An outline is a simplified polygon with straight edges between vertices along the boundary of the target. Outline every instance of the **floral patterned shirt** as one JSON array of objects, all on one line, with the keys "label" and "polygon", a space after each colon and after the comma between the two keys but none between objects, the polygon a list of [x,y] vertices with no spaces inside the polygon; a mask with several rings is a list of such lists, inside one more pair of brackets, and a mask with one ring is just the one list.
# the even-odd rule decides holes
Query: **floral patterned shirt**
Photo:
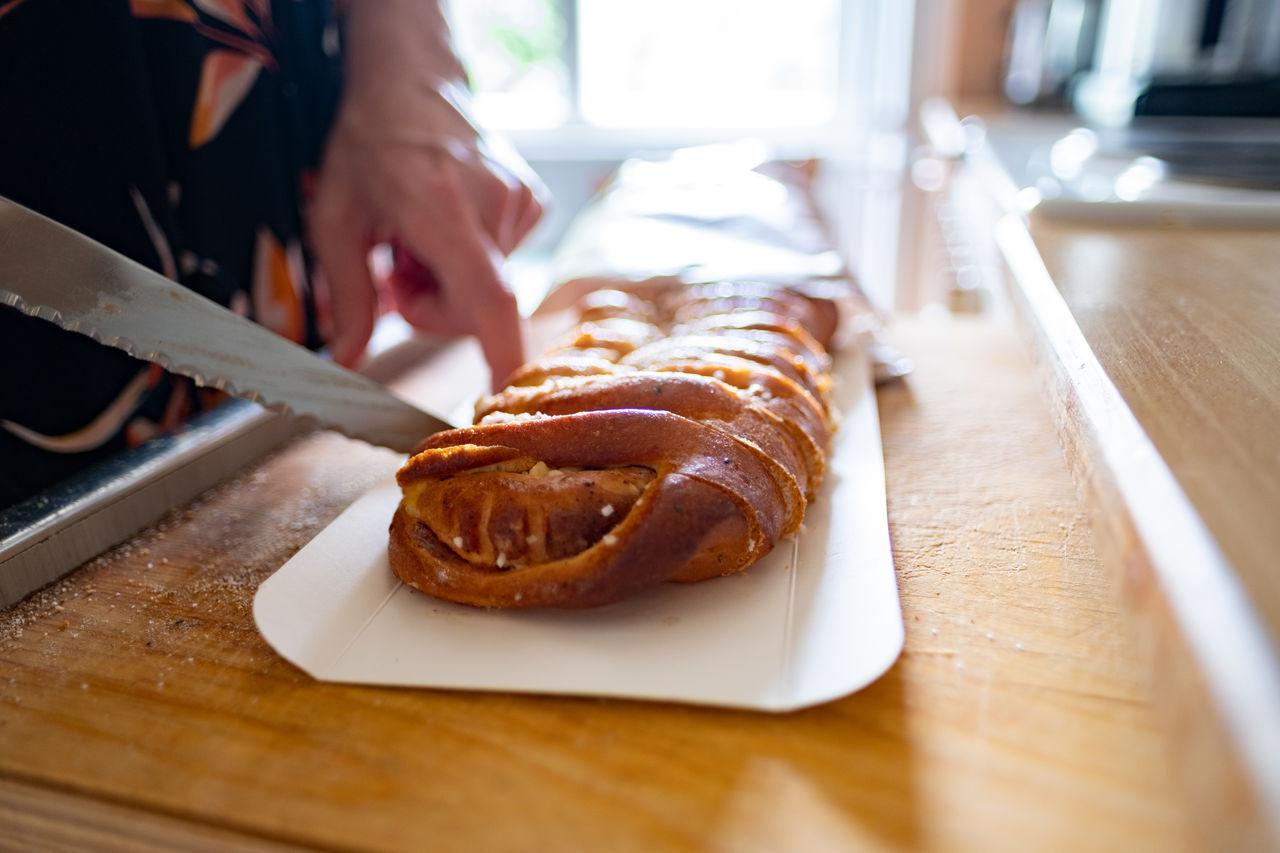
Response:
[{"label": "floral patterned shirt", "polygon": [[[0,0],[0,194],[62,222],[301,344],[319,346],[317,302],[310,285],[303,219],[308,186],[319,160],[339,91],[339,38],[334,10],[329,0]],[[182,378],[0,305],[0,507],[11,505],[97,461],[180,424],[213,399]]]}]

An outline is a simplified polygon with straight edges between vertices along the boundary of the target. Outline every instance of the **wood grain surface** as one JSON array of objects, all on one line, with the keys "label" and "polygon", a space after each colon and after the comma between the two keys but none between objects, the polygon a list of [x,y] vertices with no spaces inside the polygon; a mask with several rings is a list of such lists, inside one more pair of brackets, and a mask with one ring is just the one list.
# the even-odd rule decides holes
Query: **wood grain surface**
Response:
[{"label": "wood grain surface", "polygon": [[[1169,742],[1155,720],[1149,677],[1098,557],[1039,388],[1014,329],[994,319],[901,321],[893,336],[919,363],[912,381],[880,392],[891,528],[907,630],[903,657],[882,679],[856,695],[799,713],[773,715],[622,701],[356,687],[315,682],[274,654],[255,631],[250,612],[255,587],[398,460],[390,454],[325,432],[302,439],[16,607],[0,613],[0,822],[21,827],[15,847],[66,849],[89,837],[99,849],[198,849],[293,845],[349,850],[847,850],[1181,850],[1193,847],[1188,816],[1170,783]],[[476,368],[474,352],[445,352],[407,384],[443,410]]]},{"label": "wood grain surface", "polygon": [[[1125,592],[1132,626],[1151,664],[1154,696],[1174,749],[1176,776],[1215,850],[1276,849],[1280,835],[1280,664],[1276,615],[1280,608],[1274,565],[1279,532],[1272,521],[1280,502],[1280,293],[1273,284],[1280,243],[1274,230],[1163,223],[1067,222],[1024,209],[1015,178],[1024,159],[1073,127],[1070,116],[1012,111],[989,102],[976,110],[988,127],[988,142],[953,162],[919,229],[922,256],[937,256],[954,284],[946,303],[975,294],[963,288],[960,271],[980,271],[979,303],[1012,307],[1038,363],[1050,409],[1090,516],[1100,554]],[[927,275],[906,292],[928,294]]]},{"label": "wood grain surface", "polygon": [[1039,220],[1032,227],[1038,250],[1089,345],[1245,584],[1275,643],[1280,645],[1280,524],[1280,408],[1280,230],[1196,229],[1174,226],[1101,230]]},{"label": "wood grain surface", "polygon": [[[1020,218],[1006,215],[993,229],[1010,267],[1014,302],[1025,319],[1022,326],[1035,347],[1066,454],[1089,508],[1100,552],[1123,586],[1136,629],[1152,663],[1159,709],[1173,738],[1177,776],[1195,810],[1197,823],[1209,829],[1218,849],[1251,851],[1274,846],[1280,753],[1280,675],[1272,645],[1251,598],[1167,464],[1091,349]],[[1123,246],[1127,233],[1101,235]]]}]

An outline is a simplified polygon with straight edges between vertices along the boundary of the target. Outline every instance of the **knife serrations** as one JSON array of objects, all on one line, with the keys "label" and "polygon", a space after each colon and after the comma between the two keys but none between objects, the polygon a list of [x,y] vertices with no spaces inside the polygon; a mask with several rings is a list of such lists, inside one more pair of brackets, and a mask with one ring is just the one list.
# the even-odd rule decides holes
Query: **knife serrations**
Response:
[{"label": "knife serrations", "polygon": [[317,425],[406,453],[425,436],[452,427],[449,423],[392,395],[386,388],[352,371],[340,367],[66,227],[0,197],[0,303],[154,363],[203,385],[258,403],[272,410],[315,419]]},{"label": "knife serrations", "polygon": [[69,319],[61,312],[48,306],[31,304],[17,294],[0,287],[0,303],[10,306],[30,316],[50,322],[67,331],[84,335],[104,345],[120,350],[133,357],[157,364],[169,372],[190,377],[198,386],[214,388],[235,397],[242,398],[261,405],[269,410],[281,413],[301,416],[288,402],[267,400],[258,392],[252,389],[240,389],[233,383],[215,376],[209,376],[193,365],[176,363],[162,351],[140,349],[130,340],[121,336],[110,337],[82,321]]}]

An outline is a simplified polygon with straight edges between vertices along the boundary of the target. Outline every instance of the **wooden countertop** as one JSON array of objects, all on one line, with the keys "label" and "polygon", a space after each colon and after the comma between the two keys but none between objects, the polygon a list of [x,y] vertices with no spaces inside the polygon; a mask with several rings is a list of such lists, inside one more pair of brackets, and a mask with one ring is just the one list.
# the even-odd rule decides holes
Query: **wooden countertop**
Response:
[{"label": "wooden countertop", "polygon": [[1280,641],[1280,527],[1274,521],[1280,514],[1280,229],[1198,229],[1176,225],[1102,230],[1037,218],[1030,229],[1044,262],[1091,349],[1238,573],[1275,643]]},{"label": "wooden countertop", "polygon": [[[882,679],[853,697],[780,716],[637,702],[355,687],[315,682],[274,654],[255,631],[250,610],[255,587],[398,460],[389,454],[327,433],[303,438],[0,616],[0,820],[7,844],[29,848],[258,850],[296,845],[345,850],[678,849],[1180,850],[1193,847],[1189,816],[1171,779],[1172,741],[1158,721],[1151,676],[1098,553],[1024,345],[1009,319],[899,320],[892,335],[918,362],[912,380],[879,393],[892,534],[907,631],[902,658]],[[428,365],[412,387],[437,391]]]},{"label": "wooden countertop", "polygon": [[[1099,549],[1125,588],[1137,627],[1154,662],[1157,695],[1178,743],[1180,776],[1193,788],[1198,810],[1235,849],[1266,849],[1280,842],[1280,661],[1280,593],[1272,556],[1280,538],[1273,520],[1280,505],[1280,337],[1280,294],[1268,292],[1280,241],[1258,232],[1170,228],[1098,229],[1034,219],[1026,235],[1044,264],[1020,258],[1018,226],[1008,219],[997,229],[1019,287],[1019,301],[1037,340],[1060,430],[1099,537]],[[1211,290],[1205,283],[1211,270],[1233,280]],[[1070,325],[1052,320],[1062,307],[1070,313]]]},{"label": "wooden countertop", "polygon": [[[1096,534],[1100,553],[1124,591],[1132,624],[1151,663],[1158,707],[1174,740],[1178,775],[1191,791],[1199,819],[1222,849],[1269,849],[1280,842],[1280,589],[1274,570],[1280,530],[1273,521],[1280,504],[1280,291],[1275,286],[1280,230],[1191,224],[1186,218],[1142,224],[1101,216],[1091,220],[1023,209],[1017,183],[1019,158],[1046,148],[1072,126],[1061,116],[1003,112],[987,120],[989,142],[966,152],[932,203],[941,224],[933,241],[950,262],[961,292],[959,269],[977,270],[989,302],[1007,299],[1034,353],[1053,416]],[[983,301],[966,292],[967,304]]]}]

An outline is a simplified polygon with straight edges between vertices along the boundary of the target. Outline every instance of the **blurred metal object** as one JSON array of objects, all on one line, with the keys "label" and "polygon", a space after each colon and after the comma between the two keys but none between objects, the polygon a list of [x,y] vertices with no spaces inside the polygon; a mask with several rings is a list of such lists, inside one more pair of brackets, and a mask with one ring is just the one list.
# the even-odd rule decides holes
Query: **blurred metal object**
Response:
[{"label": "blurred metal object", "polygon": [[1007,40],[1003,84],[1004,95],[1015,104],[1064,104],[1073,78],[1092,67],[1097,40],[1100,0],[1021,0],[1012,13]]},{"label": "blurred metal object", "polygon": [[7,607],[116,544],[305,429],[303,422],[273,413],[245,400],[234,400],[198,416],[177,434],[161,436],[115,457],[0,513],[0,608]]},{"label": "blurred metal object", "polygon": [[1280,0],[1150,0],[1144,3],[1107,2],[1099,19],[1095,58],[1088,73],[1079,76],[1071,88],[1070,103],[1083,118],[1097,125],[1116,126],[1127,124],[1135,115],[1268,117],[1280,115]]}]

